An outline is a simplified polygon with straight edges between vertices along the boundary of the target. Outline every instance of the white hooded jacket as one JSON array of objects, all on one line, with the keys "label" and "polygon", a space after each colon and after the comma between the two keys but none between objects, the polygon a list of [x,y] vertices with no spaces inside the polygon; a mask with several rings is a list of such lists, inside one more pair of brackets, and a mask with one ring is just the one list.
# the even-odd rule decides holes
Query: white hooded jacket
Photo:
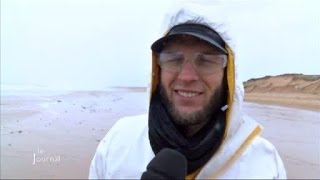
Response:
[{"label": "white hooded jacket", "polygon": [[[227,48],[228,52],[227,73],[227,78],[229,90],[228,99],[228,107],[226,115],[226,132],[222,143],[219,149],[207,163],[201,168],[192,174],[187,175],[186,179],[213,179],[217,178],[246,179],[250,178],[257,179],[263,178],[264,179],[282,179],[286,178],[286,172],[282,161],[274,146],[270,142],[259,136],[262,128],[258,123],[243,114],[241,109],[244,93],[242,83],[236,81],[236,74],[234,60],[234,53],[228,45]],[[155,156],[150,145],[148,133],[148,114],[123,118],[117,122],[103,139],[100,143],[98,147],[91,163],[89,179],[139,179],[149,163]],[[154,91],[158,83],[159,68],[156,62],[156,57],[153,53],[152,68],[151,95]],[[178,11],[179,15],[172,19],[171,26],[181,23],[180,15],[185,19],[187,17],[182,11]]]}]

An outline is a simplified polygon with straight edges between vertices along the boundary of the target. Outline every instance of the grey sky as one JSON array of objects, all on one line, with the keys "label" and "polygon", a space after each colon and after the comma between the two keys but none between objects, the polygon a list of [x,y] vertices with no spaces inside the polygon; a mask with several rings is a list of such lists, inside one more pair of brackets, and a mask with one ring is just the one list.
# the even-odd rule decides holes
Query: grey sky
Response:
[{"label": "grey sky", "polygon": [[[111,86],[147,86],[150,76],[150,60],[151,56],[150,45],[160,35],[159,30],[165,13],[172,3],[172,0],[153,1],[143,0],[136,1],[84,0],[1,0],[1,85],[43,86],[52,89],[101,89]],[[320,6],[318,0],[294,1],[242,0],[218,1],[203,0],[202,4],[229,5],[226,12],[230,16],[233,38],[235,44],[239,78],[245,80],[256,77],[286,73],[320,74],[320,50],[319,46],[320,14],[316,8]]]}]

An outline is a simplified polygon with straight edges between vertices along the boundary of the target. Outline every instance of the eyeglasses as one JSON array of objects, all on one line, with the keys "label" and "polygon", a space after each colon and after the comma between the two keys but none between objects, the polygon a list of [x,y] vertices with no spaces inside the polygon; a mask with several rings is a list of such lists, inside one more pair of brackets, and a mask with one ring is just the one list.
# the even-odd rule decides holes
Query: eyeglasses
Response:
[{"label": "eyeglasses", "polygon": [[192,57],[187,60],[186,59],[184,54],[180,52],[160,52],[159,55],[158,59],[158,63],[162,70],[173,73],[177,73],[181,71],[182,68],[187,61],[190,61],[194,68],[196,72],[200,74],[201,75],[209,75],[224,69],[226,67],[227,61],[227,55],[221,54],[210,54],[196,53],[192,54]]}]

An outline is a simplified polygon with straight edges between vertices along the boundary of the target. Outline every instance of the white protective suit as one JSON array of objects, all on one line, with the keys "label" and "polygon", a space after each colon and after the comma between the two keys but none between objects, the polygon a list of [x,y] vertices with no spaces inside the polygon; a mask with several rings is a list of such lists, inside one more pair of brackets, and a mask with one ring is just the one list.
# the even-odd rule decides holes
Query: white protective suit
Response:
[{"label": "white protective suit", "polygon": [[[241,109],[244,93],[242,83],[236,81],[236,74],[234,60],[234,54],[229,46],[225,48],[228,50],[227,76],[229,90],[228,101],[228,109],[226,115],[226,132],[222,144],[218,150],[209,161],[200,169],[186,177],[188,179],[213,179],[217,178],[246,179],[252,178],[257,179],[262,179],[286,178],[286,172],[282,161],[274,146],[270,142],[259,136],[262,127],[253,120],[243,114]],[[89,178],[92,179],[139,179],[154,156],[149,140],[148,131],[148,115],[140,115],[121,119],[117,122],[99,144],[91,164]],[[152,70],[151,95],[153,93],[158,83],[159,68],[156,62],[154,53],[153,55]],[[174,18],[175,24],[182,21]]]}]

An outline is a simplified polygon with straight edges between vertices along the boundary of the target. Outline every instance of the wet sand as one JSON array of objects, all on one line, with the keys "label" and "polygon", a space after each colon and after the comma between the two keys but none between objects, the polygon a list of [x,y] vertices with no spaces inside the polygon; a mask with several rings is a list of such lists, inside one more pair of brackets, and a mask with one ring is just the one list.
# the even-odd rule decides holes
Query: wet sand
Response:
[{"label": "wet sand", "polygon": [[[118,119],[125,116],[141,114],[146,112],[146,92],[142,92],[138,90],[129,91],[127,90],[120,90],[117,92],[74,92],[64,93],[60,95],[44,95],[38,96],[36,92],[28,93],[23,93],[24,95],[7,96],[1,97],[1,179],[13,178],[20,179],[32,178],[63,179],[69,178],[76,179],[87,179],[89,170],[90,163],[99,142]],[[53,94],[50,91],[46,94]]]},{"label": "wet sand", "polygon": [[309,110],[316,111],[320,112],[320,95],[318,94],[290,93],[291,92],[281,93],[271,92],[267,93],[259,92],[261,93],[256,92],[254,93],[246,93],[245,100],[251,102],[262,104],[278,105],[295,108]]},{"label": "wet sand", "polygon": [[287,177],[290,179],[294,178],[303,179],[319,179],[320,177],[320,112],[291,108],[280,106],[257,104],[247,102],[244,105],[244,110],[248,115],[252,117],[264,127],[262,136],[269,140],[277,149],[284,163],[287,173]]},{"label": "wet sand", "polygon": [[[16,178],[20,179],[31,178],[62,178],[87,179],[91,159],[99,142],[118,119],[125,116],[141,114],[147,112],[148,93],[141,89],[119,89],[114,91],[101,92],[97,91],[81,92],[51,93],[44,92],[40,94],[36,92],[28,93],[16,93],[9,95],[1,96],[1,178]],[[320,149],[320,112],[274,106],[249,103],[245,103],[244,111],[261,123],[264,127],[263,136],[270,140],[278,149],[286,167],[289,178],[320,178],[320,159],[319,155]]]}]

